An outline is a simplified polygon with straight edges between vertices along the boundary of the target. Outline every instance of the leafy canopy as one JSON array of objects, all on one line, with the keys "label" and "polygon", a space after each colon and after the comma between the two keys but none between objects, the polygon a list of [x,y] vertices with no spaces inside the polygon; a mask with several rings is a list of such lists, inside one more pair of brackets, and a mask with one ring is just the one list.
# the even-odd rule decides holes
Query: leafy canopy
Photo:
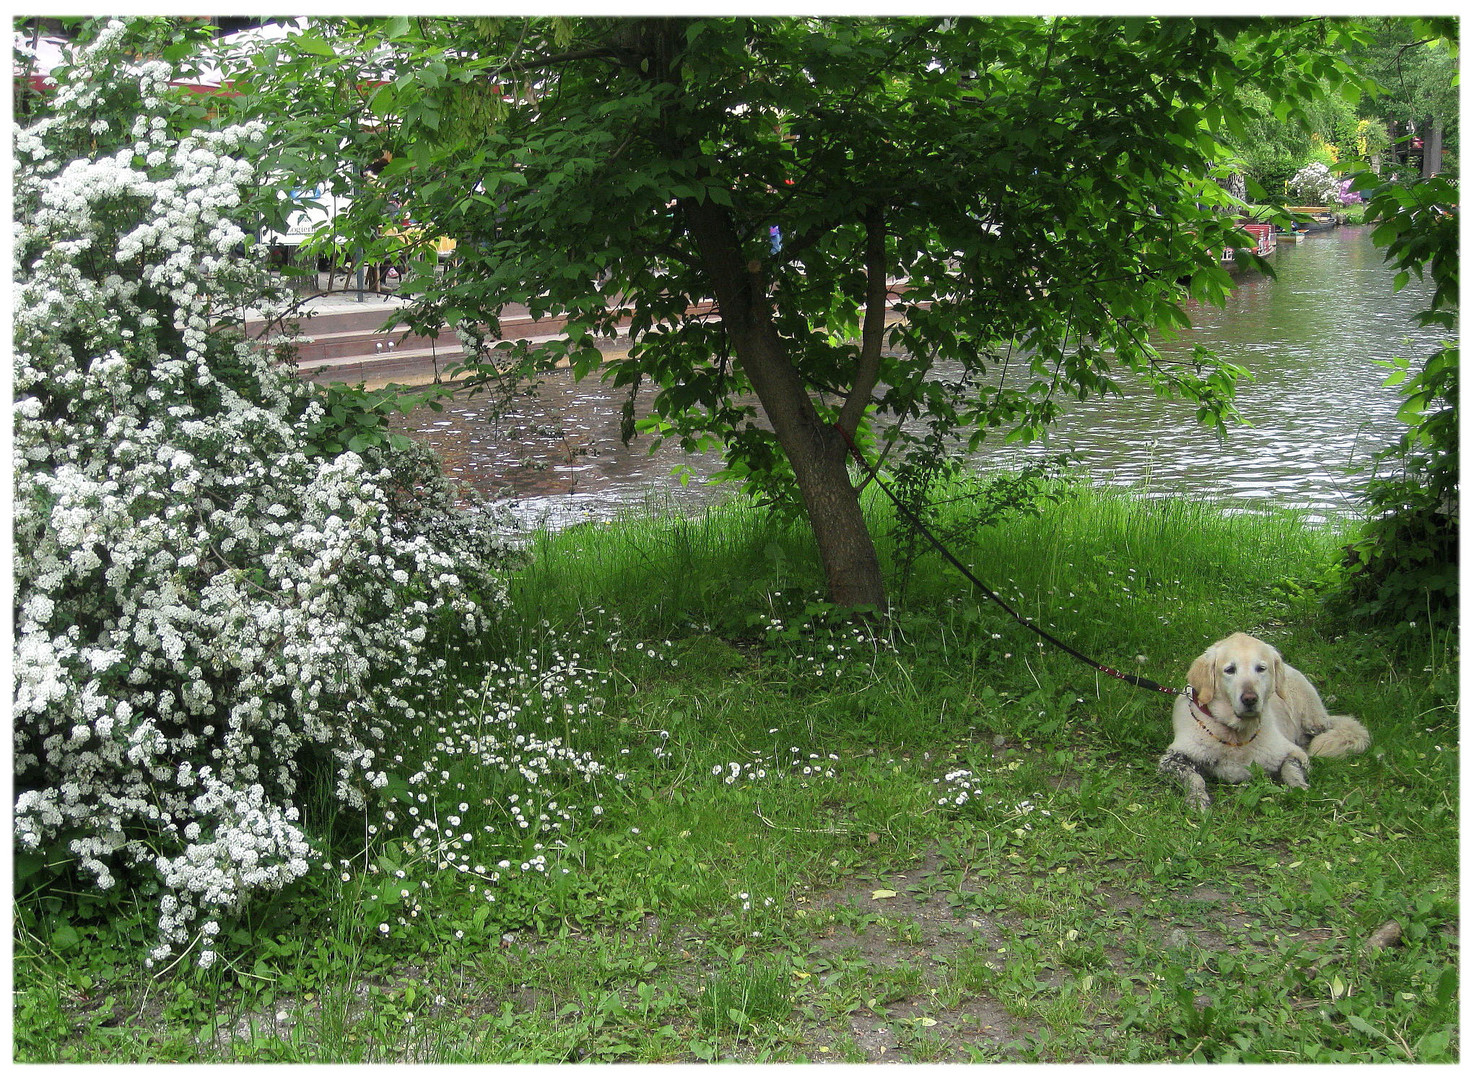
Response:
[{"label": "leafy canopy", "polygon": [[[364,208],[395,198],[430,233],[458,238],[456,270],[411,284],[426,290],[422,321],[491,325],[510,301],[571,317],[569,339],[523,350],[501,345],[495,366],[567,355],[580,375],[600,362],[596,341],[630,318],[631,351],[607,371],[619,385],[650,378],[661,388],[647,429],[695,448],[719,438],[737,472],[761,479],[783,469],[721,323],[708,315],[714,285],[682,211],[687,202],[719,207],[734,228],[746,277],[767,296],[792,365],[824,416],[931,416],[968,431],[1004,425],[1026,438],[1042,432],[1060,395],[1113,392],[1115,363],[1197,400],[1203,420],[1225,423],[1232,372],[1220,366],[1171,370],[1158,363],[1147,333],[1185,327],[1184,300],[1220,300],[1231,286],[1218,253],[1246,245],[1214,179],[1230,165],[1221,137],[1238,130],[1245,110],[1237,91],[1254,87],[1289,120],[1349,72],[1330,54],[1330,36],[1354,31],[1318,21],[1146,19],[399,19],[331,24],[299,39],[299,55],[361,63],[372,53],[392,74],[364,98],[396,160],[360,193]],[[886,332],[886,355],[867,356],[868,237],[877,238],[894,308],[906,316]],[[1000,379],[1002,364],[1030,372],[1028,379]]]}]

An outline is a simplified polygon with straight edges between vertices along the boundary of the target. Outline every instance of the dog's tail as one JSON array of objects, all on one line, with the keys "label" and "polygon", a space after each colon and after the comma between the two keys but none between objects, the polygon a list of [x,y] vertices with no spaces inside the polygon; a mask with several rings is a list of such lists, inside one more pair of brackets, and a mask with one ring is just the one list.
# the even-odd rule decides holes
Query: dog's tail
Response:
[{"label": "dog's tail", "polygon": [[1371,737],[1366,728],[1351,715],[1329,716],[1329,727],[1314,737],[1308,747],[1308,753],[1313,756],[1330,757],[1343,757],[1365,752],[1371,743]]}]

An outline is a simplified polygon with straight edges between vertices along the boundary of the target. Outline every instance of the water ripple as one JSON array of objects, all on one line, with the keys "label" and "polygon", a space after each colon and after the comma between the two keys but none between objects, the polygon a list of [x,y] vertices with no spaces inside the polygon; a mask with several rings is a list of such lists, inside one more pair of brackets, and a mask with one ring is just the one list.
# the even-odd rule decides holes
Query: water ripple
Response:
[{"label": "water ripple", "polygon": [[[1125,383],[1123,397],[1069,403],[1046,444],[1025,449],[986,444],[978,459],[986,467],[1015,467],[1032,458],[1071,449],[1097,483],[1133,486],[1153,496],[1188,495],[1250,508],[1271,504],[1304,508],[1317,517],[1355,512],[1354,492],[1370,471],[1370,456],[1399,437],[1399,391],[1381,386],[1390,371],[1377,362],[1398,357],[1422,359],[1436,348],[1440,334],[1410,321],[1430,294],[1414,282],[1399,294],[1391,292],[1392,274],[1362,229],[1341,229],[1278,248],[1276,279],[1246,278],[1222,308],[1196,307],[1190,312],[1194,326],[1180,341],[1160,344],[1166,359],[1188,359],[1199,344],[1248,369],[1252,377],[1238,392],[1238,408],[1251,426],[1234,426],[1223,443],[1195,421],[1193,405],[1156,398],[1145,389]],[[548,378],[536,397],[493,426],[483,398],[453,402],[441,413],[415,413],[408,422],[439,451],[448,473],[495,497],[510,498],[522,517],[543,516],[553,524],[604,517],[656,497],[677,508],[710,502],[720,494],[701,482],[721,465],[720,455],[689,456],[670,446],[652,454],[647,440],[638,436],[628,448],[619,438],[619,407],[625,393],[593,380],[575,386],[566,378]],[[671,474],[687,469],[698,481],[682,486]]]}]

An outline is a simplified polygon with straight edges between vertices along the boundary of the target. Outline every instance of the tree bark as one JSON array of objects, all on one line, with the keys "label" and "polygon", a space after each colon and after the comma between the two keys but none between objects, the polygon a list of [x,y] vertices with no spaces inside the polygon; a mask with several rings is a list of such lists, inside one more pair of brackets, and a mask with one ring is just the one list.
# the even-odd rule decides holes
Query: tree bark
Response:
[{"label": "tree bark", "polygon": [[737,361],[755,390],[776,437],[793,470],[818,549],[831,601],[841,606],[886,608],[886,594],[878,557],[847,469],[848,442],[839,429],[821,420],[775,326],[763,276],[757,262],[745,262],[736,231],[725,210],[711,201],[692,198],[681,202],[688,227],[700,255]]},{"label": "tree bark", "polygon": [[887,271],[885,245],[885,216],[881,207],[870,207],[865,216],[866,239],[865,264],[868,280],[863,324],[857,364],[850,391],[838,417],[838,422],[849,436],[854,435],[875,389],[880,373],[887,303]]},{"label": "tree bark", "polygon": [[1442,160],[1443,123],[1440,117],[1431,118],[1428,124],[1422,150],[1423,156],[1421,173],[1423,177],[1433,177],[1441,174]]},{"label": "tree bark", "polygon": [[[816,542],[831,601],[840,606],[886,608],[886,592],[876,551],[849,474],[847,436],[821,419],[775,325],[766,281],[759,263],[746,260],[737,230],[726,210],[708,198],[690,197],[678,200],[737,361],[755,391],[780,446],[796,476],[798,488]],[[650,79],[672,85],[679,99],[681,78],[678,64],[688,19],[639,19],[621,28],[619,45],[646,59],[641,68]],[[691,134],[668,127],[655,137],[673,157],[679,156]],[[881,244],[881,217],[869,222],[868,256],[870,261]],[[859,378],[868,374],[868,348],[862,349]],[[868,338],[876,337],[880,353],[880,334],[869,326]],[[870,377],[875,384],[875,363]]]}]

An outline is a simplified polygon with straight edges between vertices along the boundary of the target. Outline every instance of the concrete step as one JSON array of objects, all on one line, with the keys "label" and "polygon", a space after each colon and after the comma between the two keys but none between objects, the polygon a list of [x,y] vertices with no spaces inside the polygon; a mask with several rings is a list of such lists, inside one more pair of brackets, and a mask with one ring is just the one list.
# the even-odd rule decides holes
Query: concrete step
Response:
[{"label": "concrete step", "polygon": [[[369,358],[392,350],[396,352],[419,350],[460,355],[463,350],[454,332],[446,328],[436,337],[411,332],[402,321],[387,329],[378,324],[368,329],[359,328],[320,333],[317,326],[303,333],[304,340],[298,344],[298,358],[301,365],[313,365],[324,361],[347,357]],[[501,340],[536,339],[556,336],[564,331],[563,320],[547,318],[537,320],[524,317],[501,320],[500,324]]]},{"label": "concrete step", "polygon": [[[344,356],[310,363],[299,362],[298,371],[307,380],[323,385],[342,383],[354,384],[363,383],[372,388],[394,383],[409,386],[422,386],[463,377],[449,374],[466,357],[462,351],[440,348],[396,349],[369,355]],[[597,347],[609,358],[625,355],[627,343],[624,337],[597,339]]]},{"label": "concrete step", "polygon": [[[364,304],[351,307],[337,306],[330,310],[299,315],[296,320],[299,332],[311,336],[357,331],[367,333],[374,333],[389,320],[399,314],[401,305],[381,303],[370,297]],[[249,319],[245,324],[247,335],[259,334],[267,326],[262,319]]]},{"label": "concrete step", "polygon": [[298,363],[299,372],[305,378],[321,385],[340,383],[379,385],[394,383],[409,385],[423,385],[444,380],[448,369],[460,363],[465,358],[461,350],[437,349],[395,350],[379,354],[348,356],[310,363]]},{"label": "concrete step", "polygon": [[[389,350],[433,350],[460,353],[460,344],[452,331],[445,328],[439,336],[411,333],[408,326],[395,318],[396,309],[370,305],[362,310],[339,311],[302,317],[297,323],[298,333],[303,340],[297,345],[300,364],[309,365],[345,357],[371,358]],[[501,339],[508,340],[556,336],[564,330],[564,320],[551,317],[534,318],[521,308],[505,312],[500,324]],[[251,320],[244,326],[249,337],[258,335],[268,328],[262,320]]]},{"label": "concrete step", "polygon": [[305,335],[307,339],[298,345],[298,359],[301,366],[344,357],[367,357],[391,350],[436,350],[444,354],[450,352],[461,353],[461,345],[449,330],[434,338],[410,333],[403,323],[387,331],[344,330],[336,332]]},{"label": "concrete step", "polygon": [[[298,318],[297,333],[303,338],[298,347],[298,369],[304,377],[319,383],[365,383],[375,385],[396,382],[418,385],[438,380],[448,367],[457,365],[466,355],[454,333],[447,328],[436,338],[410,332],[406,324],[397,318],[400,303],[367,295],[363,305],[338,298],[324,309]],[[505,306],[499,327],[501,340],[547,340],[565,333],[565,320],[555,317],[534,318],[522,304]],[[616,353],[625,348],[624,332],[617,338],[600,340],[599,347],[605,353]],[[244,324],[248,336],[259,336],[269,328],[259,319]],[[691,314],[704,315],[712,313],[712,303],[690,307]]]},{"label": "concrete step", "polygon": [[[298,316],[296,320],[300,332],[308,336],[319,336],[354,331],[375,333],[393,319],[404,305],[393,299],[379,298],[367,292],[365,301],[361,304],[337,298],[332,306],[316,312],[309,312]],[[514,325],[532,320],[525,305],[511,304],[504,307],[503,322]],[[262,319],[248,319],[244,325],[249,336],[257,334],[266,327]],[[539,322],[548,322],[552,320],[542,318]]]}]

